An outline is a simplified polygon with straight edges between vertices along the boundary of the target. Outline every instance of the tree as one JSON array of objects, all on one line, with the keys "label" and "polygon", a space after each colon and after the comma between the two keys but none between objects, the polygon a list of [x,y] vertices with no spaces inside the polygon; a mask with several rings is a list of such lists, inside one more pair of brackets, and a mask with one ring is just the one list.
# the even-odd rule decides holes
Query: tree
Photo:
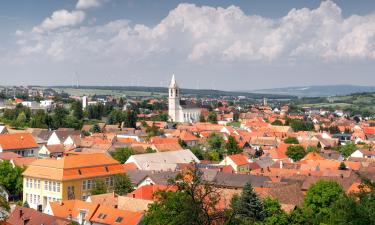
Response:
[{"label": "tree", "polygon": [[26,125],[26,120],[27,120],[26,116],[24,112],[21,112],[18,116],[15,122],[14,121],[14,126],[19,128],[27,126]]},{"label": "tree", "polygon": [[278,126],[282,126],[285,124],[281,123],[283,122],[277,119],[276,121],[275,119],[275,121],[271,123],[271,125]]},{"label": "tree", "polygon": [[126,174],[118,174],[114,176],[114,192],[117,194],[122,196],[123,195],[132,192],[134,188],[130,180],[128,175]]},{"label": "tree", "polygon": [[290,158],[294,160],[292,161],[298,161],[304,157],[307,154],[303,146],[297,145],[291,145],[293,146],[288,146],[286,153],[286,155]]},{"label": "tree", "polygon": [[62,128],[60,127],[65,127],[66,123],[66,118],[69,113],[68,112],[64,107],[59,106],[55,108],[54,113],[52,116],[51,120],[52,126],[55,129]]},{"label": "tree", "polygon": [[136,128],[137,114],[133,111],[131,110],[127,110],[124,115],[124,120],[123,118],[124,125],[122,126],[132,128]]},{"label": "tree", "polygon": [[284,141],[284,143],[289,144],[299,144],[299,142],[297,138],[293,137],[287,137]]},{"label": "tree", "polygon": [[145,151],[147,152],[145,153],[154,153],[157,151],[151,148],[152,147],[147,147]]},{"label": "tree", "polygon": [[207,121],[213,124],[217,124],[217,117],[216,113],[212,111],[213,112],[209,112]]},{"label": "tree", "polygon": [[323,218],[327,216],[331,213],[331,208],[337,199],[343,197],[345,193],[341,186],[337,182],[333,181],[328,181],[320,180],[311,186],[308,190],[305,197],[304,202],[304,206],[309,209],[311,209],[313,214],[315,218]]},{"label": "tree", "polygon": [[78,120],[84,119],[83,118],[83,110],[82,103],[79,101],[75,101],[71,104],[71,108],[73,112],[73,116]]},{"label": "tree", "polygon": [[349,157],[353,152],[357,150],[357,147],[355,143],[353,142],[348,142],[344,145],[341,145],[333,149],[338,151],[345,157]]},{"label": "tree", "polygon": [[2,195],[0,193],[0,213],[3,210],[9,213],[10,211],[10,205],[6,198]]},{"label": "tree", "polygon": [[214,186],[210,183],[202,178],[202,171],[197,168],[196,164],[192,164],[192,168],[189,170],[178,174],[175,178],[171,180],[171,184],[178,188],[176,192],[166,190],[157,192],[155,197],[159,200],[149,206],[149,209],[146,213],[143,221],[145,225],[153,224],[158,225],[170,224],[189,225],[204,225],[219,224],[225,218],[225,211],[217,208],[220,195]]},{"label": "tree", "polygon": [[262,202],[254,191],[250,183],[248,183],[244,186],[242,194],[238,199],[237,201],[233,202],[233,215],[234,213],[233,219],[236,221],[240,221],[250,223],[254,223],[259,221],[263,221],[266,217],[266,213],[265,213],[263,204]]},{"label": "tree", "polygon": [[281,208],[281,206],[278,200],[277,199],[267,198],[263,200],[264,211],[266,216],[266,218],[264,222],[265,225],[289,225],[288,216]]},{"label": "tree", "polygon": [[93,189],[92,187],[91,194],[94,195],[98,195],[107,193],[107,187],[105,183],[104,179],[95,179],[94,182]]},{"label": "tree", "polygon": [[126,148],[119,148],[117,149],[113,152],[111,152],[111,156],[118,161],[123,164],[124,163],[125,163],[130,156],[135,154],[133,149],[129,147],[124,147]]},{"label": "tree", "polygon": [[287,120],[291,127],[295,132],[302,131],[310,131],[314,130],[314,126],[312,122],[310,121],[306,121],[297,119],[293,119],[291,120],[289,119]]},{"label": "tree", "polygon": [[98,124],[94,124],[90,130],[92,133],[101,133],[101,130]]},{"label": "tree", "polygon": [[186,142],[183,140],[179,138],[178,141],[179,145],[184,149],[186,149],[188,147]]},{"label": "tree", "polygon": [[5,160],[0,162],[0,182],[10,194],[17,197],[22,193],[23,181],[22,177],[23,169],[19,167],[13,167],[11,163],[7,160]]},{"label": "tree", "polygon": [[210,159],[210,160],[217,161],[223,158],[224,150],[225,146],[225,142],[223,137],[222,134],[215,133],[211,133],[207,139],[208,150],[207,152]]},{"label": "tree", "polygon": [[341,162],[338,169],[341,170],[347,170],[347,168],[344,162]]},{"label": "tree", "polygon": [[30,206],[28,202],[26,201],[21,205],[26,208],[30,208]]},{"label": "tree", "polygon": [[307,153],[312,152],[318,152],[316,153],[320,152],[320,151],[317,146],[315,146],[309,145],[308,147],[307,145],[306,151]]},{"label": "tree", "polygon": [[243,152],[243,150],[239,147],[238,143],[234,137],[233,136],[229,136],[228,139],[227,143],[225,145],[225,149],[226,149],[228,154],[235,154]]},{"label": "tree", "polygon": [[341,132],[338,127],[339,126],[330,126],[329,129],[328,128],[330,134],[336,134],[341,133]]},{"label": "tree", "polygon": [[33,128],[48,128],[49,126],[49,117],[44,110],[37,110],[32,116],[30,122],[30,127]]},{"label": "tree", "polygon": [[199,120],[201,122],[206,122],[205,118],[203,114],[201,114]]}]

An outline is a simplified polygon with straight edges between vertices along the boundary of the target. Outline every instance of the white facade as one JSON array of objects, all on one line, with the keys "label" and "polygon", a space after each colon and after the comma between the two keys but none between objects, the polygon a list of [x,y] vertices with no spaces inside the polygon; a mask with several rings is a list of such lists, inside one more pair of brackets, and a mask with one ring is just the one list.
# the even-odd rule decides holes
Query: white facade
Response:
[{"label": "white facade", "polygon": [[194,107],[186,107],[181,105],[180,102],[181,99],[180,90],[176,82],[175,77],[173,74],[169,88],[169,116],[171,121],[176,122],[182,122],[189,123],[198,122],[200,117],[200,108]]},{"label": "white facade", "polygon": [[85,109],[86,109],[86,108],[88,105],[88,97],[87,96],[83,96],[82,99],[82,108]]}]

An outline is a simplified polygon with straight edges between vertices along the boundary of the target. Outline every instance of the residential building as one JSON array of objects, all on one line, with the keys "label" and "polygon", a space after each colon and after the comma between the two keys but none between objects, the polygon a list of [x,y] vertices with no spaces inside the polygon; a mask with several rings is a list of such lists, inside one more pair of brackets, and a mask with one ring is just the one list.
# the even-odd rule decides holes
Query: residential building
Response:
[{"label": "residential building", "polygon": [[12,152],[22,156],[28,157],[32,157],[37,155],[37,151],[39,147],[33,137],[30,133],[16,133],[12,134],[0,134],[0,152]]},{"label": "residential building", "polygon": [[62,158],[55,159],[51,158],[37,160],[30,164],[23,174],[23,202],[27,201],[32,209],[44,209],[48,202],[75,199],[81,199],[85,200],[90,195],[96,179],[104,179],[109,191],[112,191],[114,184],[114,175],[126,172],[124,166],[109,156],[99,153],[95,154],[66,155]]},{"label": "residential building", "polygon": [[39,224],[48,225],[67,225],[71,223],[67,218],[59,218],[54,216],[48,215],[34,209],[18,206],[16,204],[16,206],[13,212],[12,212],[7,220],[7,223],[13,225],[35,225]]}]

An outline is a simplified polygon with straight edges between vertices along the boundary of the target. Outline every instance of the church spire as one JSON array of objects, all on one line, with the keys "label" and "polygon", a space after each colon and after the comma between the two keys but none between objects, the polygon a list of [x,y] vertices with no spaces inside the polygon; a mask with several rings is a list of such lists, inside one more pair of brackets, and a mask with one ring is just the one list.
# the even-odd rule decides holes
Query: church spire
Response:
[{"label": "church spire", "polygon": [[176,79],[175,81],[175,76],[173,73],[172,78],[170,84],[170,86],[168,87],[172,88],[176,88],[177,86]]}]

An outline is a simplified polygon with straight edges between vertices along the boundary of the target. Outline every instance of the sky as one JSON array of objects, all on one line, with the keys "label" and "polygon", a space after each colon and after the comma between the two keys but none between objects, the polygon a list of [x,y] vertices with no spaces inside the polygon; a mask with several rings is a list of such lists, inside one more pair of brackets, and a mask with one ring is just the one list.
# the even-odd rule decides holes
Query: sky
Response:
[{"label": "sky", "polygon": [[180,86],[186,88],[201,88],[229,90],[251,90],[282,87],[316,85],[346,84],[375,86],[375,0],[330,0],[326,1],[308,0],[255,0],[239,1],[217,0],[190,1],[144,0],[4,0],[0,4],[0,85],[109,85],[118,86],[133,85],[156,86],[167,86],[173,73]]}]

